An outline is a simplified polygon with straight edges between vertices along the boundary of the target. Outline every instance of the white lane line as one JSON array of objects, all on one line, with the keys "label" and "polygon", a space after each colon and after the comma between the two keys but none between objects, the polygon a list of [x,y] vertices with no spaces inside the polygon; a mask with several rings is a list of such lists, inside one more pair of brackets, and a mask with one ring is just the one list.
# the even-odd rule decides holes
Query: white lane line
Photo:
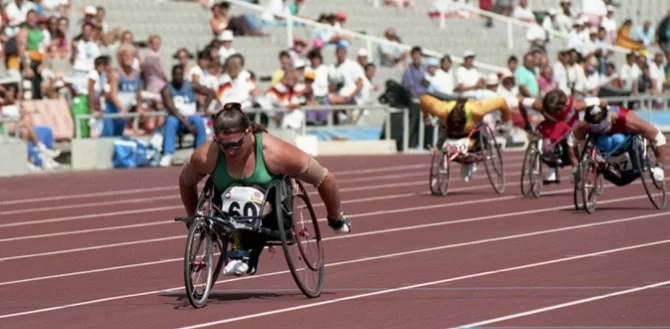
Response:
[{"label": "white lane line", "polygon": [[558,309],[572,306],[591,302],[604,299],[623,295],[637,292],[660,287],[670,285],[670,281],[665,281],[629,289],[591,297],[545,307],[518,313],[469,324],[456,327],[459,328],[469,328],[481,326],[503,321],[522,317],[550,311]]},{"label": "white lane line", "polygon": [[502,268],[495,270],[482,272],[427,282],[417,284],[350,296],[285,308],[269,311],[249,314],[247,315],[198,324],[192,326],[182,327],[179,329],[190,329],[201,328],[235,322],[278,314],[285,313],[353,300],[419,288],[440,284],[499,274],[565,262],[607,254],[660,245],[670,243],[670,240],[663,240],[649,243],[630,246],[574,256],[555,259],[541,262],[531,263],[519,266]]},{"label": "white lane line", "polygon": [[[9,238],[1,238],[0,243],[27,240],[39,238],[45,238],[79,234],[109,231],[127,229],[147,227],[166,224],[175,224],[171,221],[162,220],[160,221],[107,227],[79,230],[73,230],[28,236],[21,236]],[[365,198],[341,201],[343,205],[384,200],[407,197],[426,195],[431,193],[427,192],[425,193],[408,193],[384,196]],[[451,207],[476,203],[491,202],[501,201],[521,197],[512,196],[508,197],[499,197],[483,199],[456,202],[452,202],[444,206]],[[450,190],[454,192],[474,190],[487,188],[491,185],[479,185]],[[324,205],[323,203],[312,205],[315,207]],[[323,218],[318,221],[325,221]]]},{"label": "white lane line", "polygon": [[[668,243],[670,240],[664,240],[651,243],[606,250],[594,253],[580,255],[505,269],[483,272],[454,278],[398,288],[379,291],[371,294],[366,294],[349,297],[342,299],[334,300],[313,304],[309,304],[302,307],[312,307],[335,302],[366,297],[378,294],[383,294],[403,290],[477,277],[544,265],[595,256],[603,254],[629,250]],[[377,256],[343,261],[325,265],[328,267],[371,261],[441,250],[482,243],[513,239],[521,237],[537,235],[570,230],[578,228],[589,227],[606,224],[593,223],[571,227],[567,227],[546,231],[534,232],[512,236],[495,238],[451,245],[446,245]],[[130,294],[103,298],[22,312],[0,315],[0,319],[35,314],[93,304],[136,297],[158,294],[164,291],[172,291],[184,288],[181,286],[132,294]],[[286,270],[276,272],[259,274],[252,276],[217,281],[217,284],[279,275],[290,273]],[[658,216],[659,214],[647,215],[647,217]],[[243,320],[243,318],[235,318],[235,321]],[[630,218],[622,220],[629,221],[634,219]],[[279,313],[281,313],[294,309],[291,308]],[[264,313],[258,314],[269,315]]]},{"label": "white lane line", "polygon": [[[123,189],[114,191],[98,192],[84,193],[64,195],[46,197],[32,198],[25,198],[21,199],[0,201],[0,206],[5,205],[10,205],[49,201],[54,201],[71,199],[75,198],[80,199],[109,196],[115,196],[123,194],[132,194],[161,191],[178,190],[176,184],[168,186],[162,186],[149,188],[131,189]],[[342,176],[358,174],[376,173],[394,171],[400,171],[408,169],[429,168],[429,157],[426,164],[419,164],[407,165],[369,169],[342,171],[333,173],[337,176]],[[504,161],[523,159],[523,157],[513,157],[508,159],[503,157]],[[426,171],[426,176],[429,174]]]}]

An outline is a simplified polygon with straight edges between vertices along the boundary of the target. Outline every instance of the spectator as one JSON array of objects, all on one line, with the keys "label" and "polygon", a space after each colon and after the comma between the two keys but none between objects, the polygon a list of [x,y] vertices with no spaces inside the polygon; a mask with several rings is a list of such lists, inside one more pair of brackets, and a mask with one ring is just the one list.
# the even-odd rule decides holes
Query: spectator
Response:
[{"label": "spectator", "polygon": [[586,77],[585,90],[585,94],[592,96],[597,96],[600,89],[600,84],[602,80],[597,70],[598,61],[593,57],[587,60],[587,61],[585,72]]},{"label": "spectator", "polygon": [[270,111],[269,113],[273,118],[274,122],[282,129],[300,129],[305,121],[305,115],[300,109],[300,100],[296,93],[300,90],[296,90],[298,77],[295,69],[289,67],[285,69],[285,73],[279,83],[273,85],[265,94],[265,98],[268,104],[264,108],[269,110],[276,109],[281,109],[285,112],[277,113]]},{"label": "spectator", "polygon": [[[124,44],[117,49],[117,59],[119,67],[115,70],[110,70],[108,77],[110,88],[109,96],[106,100],[104,113],[127,115],[134,107],[140,107],[142,103],[139,72],[132,67],[133,60],[136,50],[132,45]],[[101,137],[121,136],[128,122],[128,118],[121,118],[115,119],[109,118],[104,121]]]},{"label": "spectator", "polygon": [[664,89],[665,80],[665,73],[664,54],[660,52],[655,54],[653,62],[648,63],[649,68],[650,76],[653,80],[655,82],[654,86],[654,90],[658,93],[662,93]]},{"label": "spectator", "polygon": [[666,54],[670,54],[670,14],[667,14],[659,24],[656,32],[656,36],[658,44],[662,51]]},{"label": "spectator", "polygon": [[357,58],[356,60],[359,65],[364,68],[369,62],[369,54],[366,48],[360,48],[357,54]]},{"label": "spectator", "polygon": [[68,16],[68,13],[70,5],[70,0],[43,0],[42,3],[44,10],[45,16],[59,18]]},{"label": "spectator", "polygon": [[513,55],[509,57],[507,62],[507,66],[510,71],[511,72],[515,72],[518,66],[518,60],[516,56]]},{"label": "spectator", "polygon": [[[125,30],[121,35],[119,42],[119,46],[126,44],[135,47],[134,37],[132,32]],[[142,63],[140,59],[139,54],[137,51],[134,56],[133,61],[132,67],[139,72],[143,71],[142,70]]]},{"label": "spectator", "polygon": [[175,151],[175,139],[177,134],[187,132],[195,135],[194,150],[206,141],[206,132],[203,117],[197,113],[197,109],[195,93],[200,93],[207,96],[206,106],[217,97],[210,89],[197,85],[193,85],[184,79],[184,67],[178,64],[172,68],[172,81],[164,85],[161,91],[162,100],[169,115],[166,120],[165,125],[163,153],[159,165],[165,167],[170,166],[172,162],[172,155]]},{"label": "spectator", "polygon": [[617,25],[616,21],[614,17],[614,9],[611,5],[607,5],[607,15],[602,20],[600,26],[605,29],[605,36],[604,40],[609,44],[614,44],[616,39],[617,31]]},{"label": "spectator", "polygon": [[[191,62],[194,58],[192,54],[185,48],[179,48],[173,56],[173,58],[177,60],[180,65],[184,68],[184,72],[189,73],[195,65]],[[185,80],[191,81],[192,77],[185,73]]]},{"label": "spectator", "polygon": [[51,41],[50,46],[50,58],[55,59],[66,59],[68,54],[69,50],[68,48],[69,44],[67,40],[67,19],[63,18],[61,19],[65,22],[63,30],[60,26],[60,20],[53,15],[48,22],[48,30],[50,37]]},{"label": "spectator", "polygon": [[426,67],[422,63],[422,49],[418,46],[414,46],[411,51],[410,54],[412,62],[405,70],[403,75],[402,82],[403,86],[409,89],[411,93],[414,97],[418,97],[426,92],[426,88],[423,82],[425,78],[426,72]]},{"label": "spectator", "polygon": [[612,63],[606,63],[606,69],[605,74],[601,75],[600,87],[621,88],[623,87],[623,82],[616,72],[616,66]]},{"label": "spectator", "polygon": [[397,64],[402,63],[404,68],[406,64],[407,52],[402,49],[399,45],[402,41],[393,28],[388,28],[384,35],[389,42],[393,42],[395,45],[388,45],[380,44],[379,48],[380,60],[380,65],[388,67],[395,67]]},{"label": "spectator", "polygon": [[544,29],[547,36],[547,40],[551,40],[554,32],[559,30],[559,25],[557,19],[557,15],[558,13],[556,9],[552,8],[550,8],[547,15],[543,18],[541,25],[543,29]]},{"label": "spectator", "polygon": [[456,83],[457,85],[456,90],[461,93],[465,97],[476,94],[476,90],[485,85],[484,77],[479,73],[477,69],[473,67],[473,62],[476,54],[470,50],[464,52],[463,63],[456,71]]},{"label": "spectator", "polygon": [[[313,49],[307,54],[311,65],[306,69],[307,73],[311,72],[315,72],[315,76],[312,85],[313,92],[315,99],[318,104],[326,104],[328,93],[328,85],[329,67],[323,64],[323,58],[319,50]],[[309,112],[305,114],[308,118],[308,121],[313,119],[311,113],[315,112]]]},{"label": "spectator", "polygon": [[[351,36],[342,34],[337,32],[334,26],[336,19],[335,15],[321,15],[317,21],[319,23],[327,25],[325,26],[314,29],[314,41],[316,45],[318,40],[324,45],[337,45],[341,41],[346,41],[351,40]],[[321,48],[320,46],[315,48]]]},{"label": "spectator", "polygon": [[607,7],[604,0],[586,0],[582,2],[582,13],[588,21],[592,27],[596,27],[600,26],[602,20],[607,14]]},{"label": "spectator", "polygon": [[400,8],[415,8],[415,5],[414,0],[384,0],[384,3],[386,6]]},{"label": "spectator", "polygon": [[513,4],[514,0],[497,0],[496,2],[496,6],[498,7],[500,11],[500,15],[506,16],[510,16],[513,8]]},{"label": "spectator", "polygon": [[560,4],[561,8],[559,12],[556,17],[556,23],[558,27],[558,30],[564,33],[569,33],[572,29],[574,25],[574,21],[575,17],[574,17],[572,12],[571,5],[572,5],[570,0],[561,0]]},{"label": "spectator", "polygon": [[163,68],[160,55],[161,37],[157,35],[150,35],[148,38],[148,51],[143,60],[144,67],[143,68],[145,84],[145,88],[149,93],[159,94],[164,87],[168,80]]},{"label": "spectator", "polygon": [[568,85],[571,89],[571,94],[576,95],[583,94],[585,91],[586,78],[583,65],[583,60],[579,57],[578,53],[575,49],[571,49],[569,54],[568,61],[567,73],[568,81]]},{"label": "spectator", "polygon": [[308,49],[307,46],[307,42],[301,38],[299,37],[294,37],[293,42],[293,46],[292,48],[288,50],[292,62],[294,62],[299,59],[302,60],[307,61],[307,58],[306,53]]},{"label": "spectator", "polygon": [[7,3],[4,11],[7,17],[8,21],[7,26],[5,29],[5,34],[11,37],[16,35],[19,31],[22,24],[26,21],[28,14],[32,9],[33,12],[36,8],[33,2],[28,1],[24,0],[16,0]]},{"label": "spectator", "polygon": [[638,67],[637,62],[638,52],[632,52],[626,55],[626,64],[623,65],[621,69],[620,76],[623,82],[623,88],[629,90],[633,90],[633,82],[638,79],[642,72],[640,68]]},{"label": "spectator", "polygon": [[24,76],[26,79],[30,79],[32,87],[32,98],[38,99],[42,98],[41,86],[42,82],[42,71],[44,67],[45,53],[46,44],[50,43],[45,38],[43,31],[38,28],[38,18],[35,10],[29,10],[26,16],[26,23],[20,30],[17,35],[18,55],[19,62],[23,64]]},{"label": "spectator", "polygon": [[81,93],[87,93],[87,77],[90,71],[94,69],[94,59],[101,55],[101,51],[97,43],[92,40],[94,26],[90,23],[87,23],[82,26],[82,32],[79,39],[73,40],[72,45],[72,51],[70,59],[70,63],[72,64],[73,74],[77,81],[76,83]]},{"label": "spectator", "polygon": [[211,6],[212,16],[209,21],[211,30],[214,36],[214,38],[218,38],[228,27],[229,21],[228,16],[228,12],[229,4],[226,2],[222,2]]},{"label": "spectator", "polygon": [[193,66],[188,73],[186,80],[189,81],[189,79],[193,85],[198,84],[210,89],[215,90],[219,87],[219,82],[215,75],[210,75],[209,71],[212,61],[208,49],[204,49],[198,53],[198,60],[197,65]]},{"label": "spectator", "polygon": [[630,19],[624,20],[624,22],[618,32],[615,44],[620,47],[636,51],[643,50],[644,48],[644,43],[640,41],[633,38],[631,34],[632,22]]},{"label": "spectator", "polygon": [[234,37],[232,31],[228,30],[225,30],[218,36],[216,45],[214,45],[218,48],[219,56],[219,61],[221,64],[225,63],[226,59],[230,56],[237,53],[237,52],[232,46],[233,41]]},{"label": "spectator", "polygon": [[351,105],[359,103],[361,95],[360,93],[363,86],[363,81],[365,78],[365,74],[363,68],[356,62],[347,58],[347,46],[344,44],[339,44],[336,49],[336,63],[334,68],[330,73],[330,80],[336,84],[341,84],[336,93],[330,93],[328,103],[331,104],[346,104]]},{"label": "spectator", "polygon": [[[80,114],[92,114],[96,117],[100,117],[104,110],[102,100],[107,99],[110,88],[108,81],[108,69],[111,63],[109,56],[99,56],[95,61],[95,69],[90,71],[88,78],[88,93],[78,96],[78,101],[73,102],[72,110],[73,116]],[[92,135],[89,129],[89,125],[82,123],[81,137],[86,138]],[[99,120],[95,119],[91,121],[91,128],[97,128],[98,131],[94,132],[97,137],[101,132],[97,124]]]},{"label": "spectator", "polygon": [[514,7],[513,13],[512,14],[512,18],[531,23],[535,23],[536,19],[535,15],[531,9],[528,5],[527,0],[519,0],[519,5]]},{"label": "spectator", "polygon": [[540,89],[539,90],[538,80],[534,73],[535,69],[534,56],[528,52],[524,57],[523,65],[518,67],[515,73],[515,77],[519,87],[519,90],[523,97],[538,97]]},{"label": "spectator", "polygon": [[438,60],[433,57],[429,57],[426,61],[425,65],[426,67],[426,72],[424,80],[424,86],[427,92],[433,92],[437,90],[437,86],[433,82],[436,77],[437,77],[437,73],[439,69],[439,64]]},{"label": "spectator", "polygon": [[548,35],[546,30],[541,26],[539,21],[533,21],[531,27],[528,27],[526,34],[526,39],[530,44],[530,48],[529,46],[530,51],[536,50],[540,50],[542,53],[546,53],[546,49],[545,45],[548,39]]},{"label": "spectator", "polygon": [[271,81],[273,85],[278,83],[282,80],[285,70],[292,67],[292,61],[290,55],[287,51],[280,51],[279,56],[280,68],[272,75],[272,79]]},{"label": "spectator", "polygon": [[538,80],[539,92],[539,97],[543,97],[550,91],[558,87],[557,83],[553,77],[553,69],[549,66],[543,66],[541,69],[541,73],[537,80]]},{"label": "spectator", "polygon": [[431,86],[429,89],[430,92],[435,91],[449,95],[453,95],[455,86],[454,77],[454,72],[451,68],[451,58],[446,54],[440,61],[440,66],[435,73],[435,76],[430,80]]},{"label": "spectator", "polygon": [[656,44],[655,30],[652,27],[651,21],[647,20],[642,26],[638,26],[631,31],[631,39],[635,41],[641,42],[646,49]]},{"label": "spectator", "polygon": [[558,61],[553,65],[552,70],[552,75],[553,79],[556,83],[558,88],[562,90],[566,95],[571,95],[571,88],[568,80],[568,76],[567,69],[569,66],[568,61],[570,56],[569,51],[559,51],[558,56]]},{"label": "spectator", "polygon": [[649,66],[645,62],[640,68],[641,72],[640,76],[633,82],[633,89],[632,91],[634,95],[639,95],[652,94],[656,93],[654,80],[651,76]]},{"label": "spectator", "polygon": [[500,82],[501,82],[497,90],[497,94],[501,97],[505,98],[508,104],[513,105],[512,107],[519,109],[516,105],[521,97],[519,93],[518,88],[516,85],[515,78],[511,71],[507,70],[502,72]]}]

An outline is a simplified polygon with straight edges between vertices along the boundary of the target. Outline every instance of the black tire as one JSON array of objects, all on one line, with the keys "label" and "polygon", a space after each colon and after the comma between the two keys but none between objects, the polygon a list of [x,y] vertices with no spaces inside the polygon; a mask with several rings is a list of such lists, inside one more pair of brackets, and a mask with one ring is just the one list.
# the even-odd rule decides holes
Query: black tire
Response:
[{"label": "black tire", "polygon": [[[315,298],[320,296],[323,288],[325,266],[323,246],[318,221],[309,197],[302,184],[298,181],[286,179],[284,184],[290,184],[293,182],[294,187],[291,198],[291,204],[292,208],[289,212],[285,208],[280,197],[280,193],[275,193],[276,200],[276,204],[281,206],[282,210],[277,212],[278,228],[286,261],[292,276],[298,287],[305,296],[309,298]],[[312,237],[317,249],[316,256],[313,261],[307,256],[305,235],[311,233],[305,231],[310,227],[313,231]],[[311,218],[303,225],[296,225],[296,206],[303,207]],[[299,271],[302,272],[316,275],[316,281],[313,286],[309,286],[301,277]],[[306,268],[299,270],[296,265],[301,262],[307,264]],[[291,253],[291,249],[296,249],[297,253]],[[292,255],[297,254],[296,258]],[[300,232],[296,232],[299,228]]]},{"label": "black tire", "polygon": [[[184,272],[185,288],[188,299],[191,305],[196,308],[201,308],[206,304],[212,285],[213,274],[212,251],[212,232],[209,230],[207,221],[197,220],[190,224],[185,251],[184,260]],[[192,275],[194,269],[205,275],[205,283],[194,282]],[[197,259],[197,251],[204,247],[204,254],[202,259]],[[204,286],[204,290],[200,293],[195,286]],[[194,244],[194,238],[197,238],[197,243]],[[195,247],[195,252],[191,251]]]},{"label": "black tire", "polygon": [[583,183],[583,166],[581,162],[578,166],[578,177],[575,179],[574,183],[573,194],[573,198],[574,206],[576,210],[582,210],[583,204],[584,201],[582,197]]},{"label": "black tire", "polygon": [[504,192],[505,186],[505,180],[502,155],[498,144],[495,139],[494,134],[490,127],[487,126],[480,130],[479,136],[482,158],[489,181],[496,193],[501,194]]},{"label": "black tire", "polygon": [[656,181],[653,177],[651,170],[656,161],[655,156],[656,147],[651,143],[646,143],[647,145],[645,149],[643,145],[638,153],[639,155],[639,161],[641,173],[641,179],[645,190],[651,202],[656,209],[663,209],[666,207],[667,199],[666,186],[665,181]]},{"label": "black tire", "polygon": [[[432,195],[439,196],[447,196],[450,184],[450,164],[448,160],[448,153],[442,151],[438,153],[437,152],[432,155],[431,164],[431,169],[429,181],[429,185]],[[433,179],[437,179],[437,185],[435,188],[432,183]],[[446,162],[446,170],[444,166]]]},{"label": "black tire", "polygon": [[[527,173],[532,166],[532,158],[534,155],[534,144],[536,143],[535,139],[531,139],[524,153],[520,182],[521,194],[523,197],[527,197],[531,196],[532,185],[530,182],[530,177]],[[527,180],[529,184],[524,184]]]},{"label": "black tire", "polygon": [[591,154],[588,154],[585,161],[581,165],[583,169],[580,169],[582,176],[580,177],[582,181],[582,196],[584,208],[587,213],[592,213],[596,211],[597,195],[598,184],[597,181],[598,173],[596,161],[592,158]]},{"label": "black tire", "polygon": [[218,255],[213,255],[216,265],[213,274],[213,279],[211,280],[210,289],[212,289],[217,281],[222,269],[227,263],[228,241],[226,235],[219,235],[218,238],[214,239],[213,248],[213,254],[218,252]]}]

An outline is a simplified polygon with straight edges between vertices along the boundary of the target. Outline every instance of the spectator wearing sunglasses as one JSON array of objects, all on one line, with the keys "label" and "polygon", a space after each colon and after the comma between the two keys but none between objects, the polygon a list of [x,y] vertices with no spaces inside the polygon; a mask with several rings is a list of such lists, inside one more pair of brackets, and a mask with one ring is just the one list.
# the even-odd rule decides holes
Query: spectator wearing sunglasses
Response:
[{"label": "spectator wearing sunglasses", "polygon": [[[242,111],[240,103],[227,103],[214,119],[214,138],[196,149],[182,170],[179,182],[182,201],[188,216],[193,216],[198,199],[197,185],[205,176],[210,175],[217,190],[226,193],[235,185],[255,188],[263,194],[275,177],[286,175],[299,179],[317,188],[326,208],[328,224],[336,233],[347,233],[351,231],[351,220],[341,211],[340,194],[334,175],[306,153],[294,146],[269,134],[265,129],[250,121],[247,115]],[[258,254],[251,253],[248,261],[241,259],[232,259],[223,270],[224,275],[242,275],[255,273],[255,264]],[[236,247],[242,250],[248,250],[249,241],[254,241],[246,235],[240,234],[240,243]]]},{"label": "spectator wearing sunglasses", "polygon": [[193,134],[195,137],[194,147],[197,148],[205,142],[206,138],[206,129],[203,118],[196,110],[197,106],[195,93],[199,93],[206,96],[205,103],[205,109],[216,96],[214,91],[198,84],[193,85],[184,79],[184,67],[179,64],[172,67],[172,81],[167,84],[161,91],[162,100],[169,115],[166,120],[164,128],[164,138],[163,155],[159,164],[164,167],[170,166],[172,162],[172,156],[175,151],[175,139],[178,133],[183,133],[187,132]]}]

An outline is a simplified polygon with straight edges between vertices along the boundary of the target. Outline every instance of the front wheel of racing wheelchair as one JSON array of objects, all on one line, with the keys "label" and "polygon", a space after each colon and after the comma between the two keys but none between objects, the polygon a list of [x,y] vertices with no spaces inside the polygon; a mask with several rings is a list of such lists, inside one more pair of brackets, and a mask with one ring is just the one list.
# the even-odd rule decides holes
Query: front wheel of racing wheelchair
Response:
[{"label": "front wheel of racing wheelchair", "polygon": [[[540,146],[541,137],[535,134],[530,137],[529,142],[524,154],[521,175],[521,190],[522,196],[527,197],[531,196],[538,198],[541,193],[543,185],[543,176],[542,153]],[[527,180],[529,184],[525,184]]]},{"label": "front wheel of racing wheelchair", "polygon": [[640,177],[642,181],[645,190],[650,200],[656,209],[665,209],[667,201],[666,186],[665,181],[656,181],[653,176],[651,170],[656,162],[656,145],[645,140],[641,143],[641,150],[639,150],[640,157],[639,158],[639,168],[641,168],[641,173]]},{"label": "front wheel of racing wheelchair", "polygon": [[[286,176],[276,177],[266,190],[260,212],[261,216],[251,216],[244,214],[238,217],[231,217],[221,210],[220,194],[214,186],[212,179],[208,179],[199,198],[196,215],[190,218],[176,218],[175,220],[185,222],[189,228],[184,258],[184,273],[185,289],[190,304],[196,308],[204,307],[208,297],[223,267],[228,264],[229,256],[239,254],[239,251],[229,251],[232,231],[239,230],[251,231],[264,237],[266,247],[281,246],[289,269],[300,290],[306,297],[313,298],[320,296],[323,287],[324,271],[324,255],[318,223],[312,204],[302,183]],[[316,275],[312,283],[306,281],[298,272]],[[300,271],[298,267],[301,262],[306,263],[306,269]],[[316,251],[309,252],[310,245]],[[203,246],[201,256],[198,251]],[[275,217],[268,220],[263,219],[268,217]],[[266,211],[268,205],[272,210]],[[247,210],[242,206],[243,213]]]}]

